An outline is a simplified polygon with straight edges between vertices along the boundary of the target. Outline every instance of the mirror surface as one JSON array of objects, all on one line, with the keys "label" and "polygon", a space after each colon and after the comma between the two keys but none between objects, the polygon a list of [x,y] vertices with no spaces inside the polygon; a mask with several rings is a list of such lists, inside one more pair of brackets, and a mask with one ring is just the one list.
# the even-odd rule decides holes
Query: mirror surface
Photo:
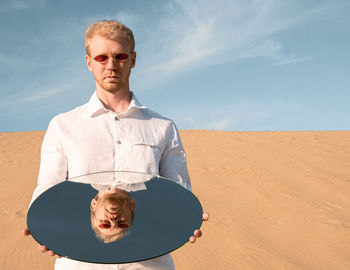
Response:
[{"label": "mirror surface", "polygon": [[77,260],[96,263],[125,263],[146,260],[166,254],[178,248],[187,243],[194,230],[199,229],[202,223],[203,210],[199,201],[191,192],[180,185],[166,178],[147,174],[128,172],[102,172],[75,177],[54,186],[43,193],[32,203],[27,216],[27,224],[35,240],[49,249],[62,256]]}]

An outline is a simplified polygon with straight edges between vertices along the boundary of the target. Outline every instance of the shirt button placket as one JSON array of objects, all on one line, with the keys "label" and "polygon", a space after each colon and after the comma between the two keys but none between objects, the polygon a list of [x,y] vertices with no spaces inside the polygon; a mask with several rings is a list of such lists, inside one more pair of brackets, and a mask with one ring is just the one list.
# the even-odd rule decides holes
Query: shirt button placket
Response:
[{"label": "shirt button placket", "polygon": [[116,116],[114,118],[115,122],[116,134],[115,142],[116,140],[116,150],[115,157],[114,165],[115,163],[114,169],[117,170],[118,170],[119,165],[120,161],[118,159],[117,161],[117,156],[120,156],[116,153],[121,150],[119,148],[122,142],[121,139],[121,132],[120,121],[120,117]]}]

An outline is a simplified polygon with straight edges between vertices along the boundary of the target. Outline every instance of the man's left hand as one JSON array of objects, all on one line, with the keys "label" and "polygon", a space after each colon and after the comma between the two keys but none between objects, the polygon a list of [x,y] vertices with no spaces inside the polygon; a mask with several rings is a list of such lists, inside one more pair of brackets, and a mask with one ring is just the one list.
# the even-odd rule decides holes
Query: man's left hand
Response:
[{"label": "man's left hand", "polygon": [[[195,243],[197,238],[201,237],[202,235],[202,234],[201,230],[195,230],[194,233],[194,235],[189,238],[189,242],[191,243]],[[209,214],[207,213],[203,213],[203,221],[207,221],[209,218]]]}]

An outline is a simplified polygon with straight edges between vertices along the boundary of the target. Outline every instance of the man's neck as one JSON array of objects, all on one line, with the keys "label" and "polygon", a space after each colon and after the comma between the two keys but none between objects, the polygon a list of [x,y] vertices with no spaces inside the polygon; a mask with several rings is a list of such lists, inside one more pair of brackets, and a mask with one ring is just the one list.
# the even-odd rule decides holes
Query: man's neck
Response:
[{"label": "man's neck", "polygon": [[129,89],[125,90],[121,90],[117,91],[114,93],[109,92],[100,88],[96,88],[96,93],[98,97],[102,102],[106,108],[113,111],[117,114],[119,114],[125,112],[128,108],[130,104],[131,100],[131,93]]}]

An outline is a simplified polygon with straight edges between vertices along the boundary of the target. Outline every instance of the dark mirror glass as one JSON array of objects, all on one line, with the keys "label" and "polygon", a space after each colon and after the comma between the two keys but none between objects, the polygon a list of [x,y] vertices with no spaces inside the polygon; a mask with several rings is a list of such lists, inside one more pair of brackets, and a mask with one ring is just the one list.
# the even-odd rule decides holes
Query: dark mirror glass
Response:
[{"label": "dark mirror glass", "polygon": [[128,172],[101,172],[73,178],[63,182],[49,189],[42,194],[32,203],[27,216],[27,224],[35,240],[49,249],[62,256],[77,260],[96,263],[125,263],[146,260],[166,254],[184,245],[193,234],[194,230],[199,229],[202,223],[203,210],[199,201],[191,192],[180,185],[166,178],[147,174]]}]

